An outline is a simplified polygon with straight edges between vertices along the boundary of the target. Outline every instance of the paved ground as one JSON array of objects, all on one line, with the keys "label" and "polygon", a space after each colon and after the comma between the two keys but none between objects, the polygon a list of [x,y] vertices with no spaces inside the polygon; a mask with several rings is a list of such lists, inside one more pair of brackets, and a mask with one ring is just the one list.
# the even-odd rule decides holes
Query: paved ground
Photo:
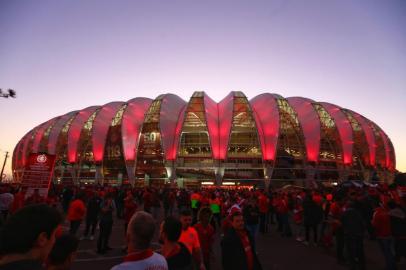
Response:
[{"label": "paved ground", "polygon": [[[334,255],[334,250],[327,250],[321,247],[307,246],[292,239],[282,238],[275,232],[273,227],[269,234],[259,236],[257,240],[257,246],[258,254],[264,270],[277,270],[304,269],[324,270],[326,269],[333,270],[348,269],[337,264]],[[116,220],[113,229],[110,245],[113,249],[103,256],[96,254],[96,239],[92,241],[88,240],[81,241],[77,258],[73,266],[73,270],[88,270],[95,269],[100,270],[109,269],[113,266],[121,262],[124,255],[122,248],[124,245],[124,229],[122,220]],[[379,251],[376,243],[368,240],[366,242],[367,269],[372,270],[383,270],[384,266],[383,257]],[[213,259],[213,270],[221,270],[221,262],[219,242],[219,235],[215,244],[215,255]],[[154,246],[158,249],[159,245],[155,242]],[[400,268],[406,269],[405,263]],[[80,231],[83,232],[83,224]]]}]

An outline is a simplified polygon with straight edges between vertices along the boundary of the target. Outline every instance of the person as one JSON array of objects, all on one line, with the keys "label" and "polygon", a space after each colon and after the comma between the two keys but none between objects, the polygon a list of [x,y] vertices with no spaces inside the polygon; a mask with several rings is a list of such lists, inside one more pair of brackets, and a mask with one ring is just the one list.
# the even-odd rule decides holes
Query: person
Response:
[{"label": "person", "polygon": [[131,191],[130,190],[126,192],[128,193],[124,199],[124,219],[125,223],[124,230],[126,234],[128,226],[128,225],[131,218],[134,214],[138,207],[136,203],[133,195]]},{"label": "person", "polygon": [[212,252],[212,248],[214,241],[214,235],[215,231],[213,227],[210,223],[212,216],[212,210],[208,207],[204,207],[199,210],[198,217],[198,223],[195,224],[194,227],[198,235],[203,257],[204,264],[206,269],[209,270],[210,268],[210,257]]},{"label": "person", "polygon": [[20,187],[20,188],[16,194],[14,194],[14,199],[12,204],[10,210],[11,213],[15,213],[15,212],[23,207],[24,207],[25,201],[26,187]]},{"label": "person", "polygon": [[243,214],[247,230],[248,230],[251,235],[255,247],[255,243],[259,225],[259,219],[260,213],[255,199],[253,198],[249,200],[248,204],[244,207]]},{"label": "person", "polygon": [[342,216],[341,221],[344,234],[345,244],[348,252],[349,262],[350,269],[357,269],[357,267],[361,270],[365,269],[365,261],[364,244],[363,240],[366,227],[362,215],[357,208],[356,202],[352,198]]},{"label": "person", "polygon": [[260,223],[260,232],[263,234],[267,232],[268,231],[267,216],[269,209],[269,200],[265,193],[260,192],[258,199],[258,203],[260,215],[259,217]]},{"label": "person", "polygon": [[333,195],[329,193],[330,194],[326,194],[325,199],[323,202],[323,217],[321,229],[320,234],[320,242],[322,242],[323,246],[329,249],[332,245],[332,241],[333,241],[332,237],[331,228],[329,225],[330,224],[329,220],[329,216]]},{"label": "person", "polygon": [[[90,197],[90,199],[88,200],[86,208],[87,208],[86,215],[86,225],[84,234],[81,238],[81,240],[86,239],[94,240],[95,231],[98,223],[98,217],[100,212],[100,208],[102,200],[98,195],[97,192],[91,192]],[[89,238],[89,234],[90,232],[90,236]]]},{"label": "person", "polygon": [[146,188],[143,194],[143,198],[144,210],[145,211],[149,213],[151,213],[152,201],[152,194],[149,189]]},{"label": "person", "polygon": [[7,220],[9,212],[14,200],[14,196],[10,191],[11,188],[9,187],[3,187],[0,192],[0,210],[3,220]]},{"label": "person", "polygon": [[245,229],[243,216],[241,212],[235,211],[230,217],[232,228],[229,229],[224,237],[221,242],[222,261],[222,265],[224,270],[261,270],[262,267],[258,259],[256,254],[255,249],[252,238],[248,231]]},{"label": "person", "polygon": [[306,238],[304,244],[308,245],[310,240],[310,230],[314,231],[313,232],[313,235],[314,245],[317,245],[318,241],[318,227],[323,217],[323,211],[320,205],[317,204],[309,193],[307,193],[303,201],[303,217],[305,229],[305,236]]},{"label": "person", "polygon": [[383,254],[385,259],[386,269],[388,270],[392,270],[396,269],[394,255],[392,252],[392,241],[391,222],[388,209],[382,204],[376,208],[373,214],[372,223],[377,241]]},{"label": "person", "polygon": [[291,210],[293,210],[293,204],[294,206],[293,200],[289,194],[287,195],[283,194],[279,201],[278,202],[278,208],[279,220],[281,223],[281,233],[283,237],[291,237],[292,235],[292,231],[290,226],[290,222]]},{"label": "person", "polygon": [[128,254],[124,259],[124,262],[115,266],[110,270],[129,270],[133,269],[142,270],[152,269],[157,270],[168,270],[168,266],[165,258],[161,255],[152,251],[150,247],[152,239],[154,235],[156,226],[152,215],[144,211],[139,211],[133,215],[128,226],[127,236]]},{"label": "person", "polygon": [[4,221],[2,216],[0,214],[0,231],[4,225],[5,221]]},{"label": "person", "polygon": [[336,255],[337,263],[341,265],[345,264],[344,250],[345,246],[345,239],[343,227],[341,221],[342,216],[346,205],[345,200],[343,196],[335,197],[335,201],[331,204],[329,214],[329,222],[331,229],[333,235],[334,235],[335,239],[336,251]]},{"label": "person", "polygon": [[76,199],[72,201],[70,205],[69,206],[67,218],[70,222],[70,230],[69,232],[74,235],[76,235],[81,223],[85,216],[86,211],[86,207],[83,201],[84,194],[82,193],[78,193]]},{"label": "person", "polygon": [[127,195],[127,194],[123,188],[120,188],[119,190],[115,192],[115,197],[114,201],[116,206],[116,214],[117,218],[122,219],[124,216],[124,200]]},{"label": "person", "polygon": [[182,225],[179,220],[171,216],[170,216],[165,219],[161,225],[160,238],[162,240],[163,244],[161,251],[163,256],[165,257],[168,264],[168,270],[193,270],[192,258],[190,253],[186,246],[182,243],[178,241],[180,237],[182,229]]},{"label": "person", "polygon": [[151,196],[151,213],[154,219],[157,220],[158,220],[159,213],[161,205],[160,202],[159,195],[157,190],[153,189]]},{"label": "person", "polygon": [[163,195],[163,203],[164,213],[164,217],[172,216],[176,198],[174,193],[172,190],[168,189],[166,189]]},{"label": "person", "polygon": [[193,213],[193,217],[192,224],[195,224],[197,221],[197,216],[199,209],[201,205],[201,198],[202,198],[200,194],[196,189],[191,195],[191,206]]},{"label": "person", "polygon": [[184,210],[189,208],[191,203],[190,201],[190,197],[186,190],[184,189],[183,189],[178,192],[177,201],[177,205],[180,212],[181,212]]},{"label": "person", "polygon": [[71,188],[66,186],[62,192],[62,206],[64,210],[65,213],[67,213],[70,202],[73,196],[73,192]]},{"label": "person", "polygon": [[49,255],[47,262],[47,270],[67,270],[71,269],[71,266],[76,257],[76,252],[78,248],[79,241],[75,235],[69,234],[64,234],[57,238],[55,243]]},{"label": "person", "polygon": [[392,234],[394,239],[395,257],[396,262],[400,262],[402,257],[406,258],[406,211],[399,206],[395,201],[392,200],[388,202],[389,212],[391,227]]},{"label": "person", "polygon": [[101,204],[100,218],[99,223],[99,229],[100,229],[97,246],[97,252],[100,254],[105,254],[108,250],[112,250],[111,249],[108,244],[112,230],[113,222],[113,214],[115,211],[115,206],[113,198],[111,194],[106,194],[104,199]]},{"label": "person", "polygon": [[293,217],[295,232],[296,241],[301,242],[304,240],[303,235],[304,228],[303,219],[303,211],[302,200],[301,196],[298,195],[296,198],[293,211]]},{"label": "person", "polygon": [[58,199],[57,195],[56,195],[54,190],[49,190],[48,195],[45,200],[45,203],[50,206],[55,208],[58,207]]},{"label": "person", "polygon": [[38,188],[34,189],[33,193],[25,199],[25,205],[40,204],[45,202],[45,201],[44,197],[40,195],[39,190],[40,189],[36,189]]},{"label": "person", "polygon": [[204,270],[205,268],[203,259],[198,235],[195,229],[191,227],[192,221],[192,212],[188,209],[182,211],[180,216],[180,220],[182,224],[182,230],[179,242],[183,243],[187,247],[189,251],[192,255],[195,263],[200,269],[200,270]]},{"label": "person", "polygon": [[220,199],[216,194],[212,194],[212,196],[209,202],[210,204],[210,208],[213,214],[213,219],[212,224],[214,224],[214,228],[216,229],[216,228],[221,226],[221,201]]},{"label": "person", "polygon": [[[44,269],[42,266],[49,254],[55,242],[55,236],[58,228],[62,221],[61,214],[55,209],[44,204],[37,204],[25,207],[19,210],[8,219],[1,232],[0,237],[0,270],[39,270]],[[29,229],[26,228],[29,223]]]}]

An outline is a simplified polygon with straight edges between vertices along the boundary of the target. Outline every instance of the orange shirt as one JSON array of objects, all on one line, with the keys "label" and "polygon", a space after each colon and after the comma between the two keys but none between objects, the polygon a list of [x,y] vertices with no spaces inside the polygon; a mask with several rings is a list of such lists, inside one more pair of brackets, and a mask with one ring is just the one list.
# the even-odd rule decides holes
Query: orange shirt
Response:
[{"label": "orange shirt", "polygon": [[182,231],[181,235],[179,239],[179,242],[182,242],[188,249],[191,254],[193,254],[193,250],[197,248],[200,248],[200,244],[197,232],[196,231],[193,227],[189,226],[188,229]]}]

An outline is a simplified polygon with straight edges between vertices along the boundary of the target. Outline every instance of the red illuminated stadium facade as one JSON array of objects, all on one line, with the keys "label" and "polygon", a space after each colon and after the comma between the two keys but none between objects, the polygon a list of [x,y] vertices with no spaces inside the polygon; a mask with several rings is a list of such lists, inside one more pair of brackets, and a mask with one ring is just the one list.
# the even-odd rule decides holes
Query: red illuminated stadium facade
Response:
[{"label": "red illuminated stadium facade", "polygon": [[309,181],[340,181],[348,179],[376,180],[391,182],[395,169],[395,153],[392,143],[384,131],[373,122],[357,113],[333,104],[297,97],[284,98],[276,94],[265,93],[248,100],[242,92],[232,92],[218,103],[203,92],[195,92],[188,102],[173,94],[162,94],[154,100],[146,98],[135,98],[126,102],[113,102],[100,106],[93,106],[53,118],[32,129],[16,145],[13,155],[13,165],[14,179],[21,180],[24,175],[24,169],[29,153],[45,153],[57,155],[53,181],[118,184],[125,183],[137,184],[175,182],[181,185],[211,181],[218,184],[226,182],[241,183],[275,182],[280,183],[295,181],[303,184]]}]

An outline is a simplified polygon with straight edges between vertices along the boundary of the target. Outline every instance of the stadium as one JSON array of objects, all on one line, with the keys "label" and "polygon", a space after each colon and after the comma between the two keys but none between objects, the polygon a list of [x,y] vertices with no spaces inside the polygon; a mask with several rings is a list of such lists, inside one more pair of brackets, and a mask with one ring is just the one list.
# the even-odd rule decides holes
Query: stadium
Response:
[{"label": "stadium", "polygon": [[387,134],[372,121],[355,112],[330,103],[318,102],[302,97],[285,98],[277,94],[263,93],[249,100],[242,92],[233,91],[217,104],[204,92],[195,92],[188,102],[173,94],[163,94],[153,100],[148,98],[135,98],[125,102],[113,102],[100,106],[93,106],[53,118],[35,127],[22,137],[14,149],[12,163],[14,179],[21,181],[24,177],[24,172],[29,153],[45,153],[57,156],[53,176],[54,183],[87,184],[107,184],[111,185],[130,184],[138,186],[171,183],[179,186],[222,185],[259,185],[272,183],[305,185],[312,182],[334,182],[353,180],[392,182],[396,165],[394,148]]}]

